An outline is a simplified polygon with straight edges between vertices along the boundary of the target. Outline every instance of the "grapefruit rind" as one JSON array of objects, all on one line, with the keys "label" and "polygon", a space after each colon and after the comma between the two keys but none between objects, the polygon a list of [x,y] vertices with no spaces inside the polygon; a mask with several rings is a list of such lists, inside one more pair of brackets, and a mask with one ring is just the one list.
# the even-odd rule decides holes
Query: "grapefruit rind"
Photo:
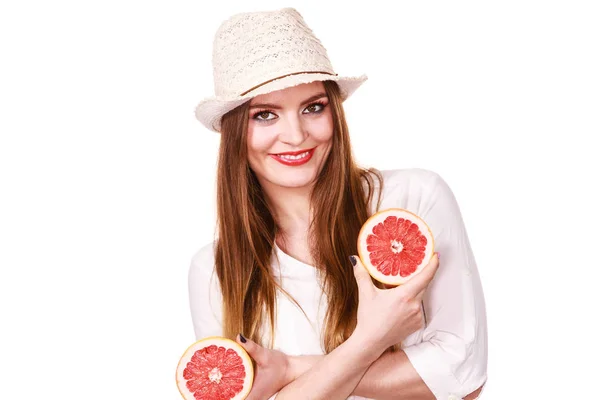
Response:
[{"label": "grapefruit rind", "polygon": [[187,380],[183,378],[183,372],[189,362],[196,351],[211,345],[215,345],[229,349],[235,350],[242,360],[246,373],[243,386],[245,388],[231,400],[242,400],[246,398],[250,392],[252,387],[254,375],[252,360],[244,348],[235,341],[223,337],[214,336],[207,337],[197,341],[188,347],[180,359],[176,372],[176,381],[178,389],[183,398],[187,400],[195,400],[194,393],[188,390],[186,384]]},{"label": "grapefruit rind", "polygon": [[[358,254],[362,263],[373,278],[382,283],[389,285],[397,286],[405,283],[422,270],[429,262],[434,254],[434,238],[431,230],[424,220],[414,213],[402,208],[388,208],[380,211],[372,215],[363,225],[359,233],[357,244]],[[407,219],[416,224],[422,234],[426,236],[427,240],[427,244],[425,250],[425,257],[415,272],[405,277],[398,275],[386,275],[380,272],[376,267],[371,264],[369,257],[369,252],[367,249],[367,236],[372,233],[374,227],[385,220],[389,216]]]}]

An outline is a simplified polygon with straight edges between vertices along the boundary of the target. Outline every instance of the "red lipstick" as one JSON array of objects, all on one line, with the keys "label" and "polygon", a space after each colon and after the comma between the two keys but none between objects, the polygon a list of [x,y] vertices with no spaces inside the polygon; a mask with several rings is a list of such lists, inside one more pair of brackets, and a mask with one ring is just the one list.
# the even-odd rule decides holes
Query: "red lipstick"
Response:
[{"label": "red lipstick", "polygon": [[312,157],[316,148],[312,148],[314,149],[296,151],[292,152],[286,152],[274,154],[270,154],[271,157],[282,164],[289,166],[297,166],[302,165],[308,162]]}]

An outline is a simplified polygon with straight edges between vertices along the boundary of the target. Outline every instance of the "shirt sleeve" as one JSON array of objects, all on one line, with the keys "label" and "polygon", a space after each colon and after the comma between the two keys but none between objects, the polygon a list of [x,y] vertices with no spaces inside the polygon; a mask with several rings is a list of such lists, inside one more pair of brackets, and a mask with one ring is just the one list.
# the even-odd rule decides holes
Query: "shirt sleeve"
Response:
[{"label": "shirt sleeve", "polygon": [[214,260],[213,243],[203,247],[193,256],[189,270],[188,279],[189,298],[191,314],[196,340],[212,336],[222,336],[222,296],[217,276],[214,270]]},{"label": "shirt sleeve", "polygon": [[421,341],[403,348],[410,362],[437,399],[459,399],[480,387],[487,380],[487,330],[484,298],[476,264],[458,204],[448,184],[435,172],[429,171],[428,177],[424,179],[422,196],[419,201],[418,212],[433,232],[435,251],[440,252],[440,266],[423,299],[423,303],[426,322]]}]

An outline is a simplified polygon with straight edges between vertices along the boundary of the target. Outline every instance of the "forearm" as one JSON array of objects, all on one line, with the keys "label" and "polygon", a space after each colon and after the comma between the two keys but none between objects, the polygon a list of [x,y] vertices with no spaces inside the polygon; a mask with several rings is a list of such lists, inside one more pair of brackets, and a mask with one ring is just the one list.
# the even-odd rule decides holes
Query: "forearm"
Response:
[{"label": "forearm", "polygon": [[[436,399],[416,371],[403,351],[392,353],[386,352],[374,362],[370,366],[355,387],[351,394],[370,398],[387,399],[407,398],[419,400]],[[310,370],[326,356],[318,355],[309,355],[307,356],[290,356],[290,379],[293,380]]]},{"label": "forearm", "polygon": [[277,400],[304,399],[310,393],[310,399],[345,399],[352,394],[356,386],[375,359],[363,349],[360,342],[350,337],[349,339],[330,353],[324,356],[292,357],[291,365],[293,380],[278,393]]},{"label": "forearm", "polygon": [[435,397],[423,381],[410,362],[404,351],[398,351],[393,353],[387,352],[385,353],[371,365],[357,386],[353,394],[370,398],[375,398],[382,400],[404,398],[414,400],[435,400]]}]

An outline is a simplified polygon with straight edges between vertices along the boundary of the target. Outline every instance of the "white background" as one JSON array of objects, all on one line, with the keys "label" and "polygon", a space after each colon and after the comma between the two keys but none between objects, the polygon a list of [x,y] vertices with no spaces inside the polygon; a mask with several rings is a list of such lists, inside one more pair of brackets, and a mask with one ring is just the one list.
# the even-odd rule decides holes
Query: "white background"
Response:
[{"label": "white background", "polygon": [[435,170],[448,182],[458,199],[474,250],[486,296],[489,334],[489,380],[482,399],[597,398],[599,344],[598,313],[600,168],[598,140],[600,133],[600,14],[597,2],[568,1],[426,2],[363,2],[341,7],[324,1],[134,1],[4,1],[0,7],[0,321],[0,399],[179,399],[173,375],[180,356],[194,338],[188,304],[187,273],[192,254],[212,239],[214,224],[214,175],[219,136],[204,129],[192,116],[197,101],[212,94],[211,45],[217,25],[233,13],[294,6],[328,49],[335,69],[342,75],[369,74],[369,80],[345,103],[356,155],[361,164],[382,169],[416,167]]}]

